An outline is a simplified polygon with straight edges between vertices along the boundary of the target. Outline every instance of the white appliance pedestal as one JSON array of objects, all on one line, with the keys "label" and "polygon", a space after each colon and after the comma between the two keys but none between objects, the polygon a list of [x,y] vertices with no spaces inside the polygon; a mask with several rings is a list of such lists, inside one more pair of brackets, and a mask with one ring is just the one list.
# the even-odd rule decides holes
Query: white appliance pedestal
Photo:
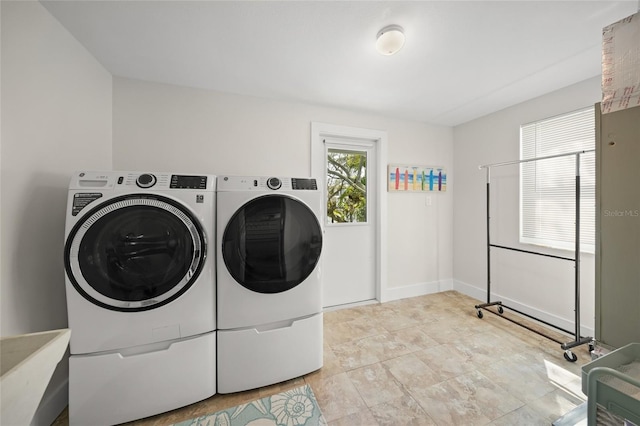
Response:
[{"label": "white appliance pedestal", "polygon": [[218,330],[218,393],[233,393],[270,385],[301,376],[321,368],[323,364],[323,313],[293,320],[252,328],[229,330]]},{"label": "white appliance pedestal", "polygon": [[94,426],[118,424],[162,413],[200,401],[210,397],[216,393],[216,370],[215,366],[216,346],[216,332],[211,332],[202,335],[129,348],[119,351],[112,351],[82,355],[71,355],[70,360],[69,395],[69,425],[90,425]]}]

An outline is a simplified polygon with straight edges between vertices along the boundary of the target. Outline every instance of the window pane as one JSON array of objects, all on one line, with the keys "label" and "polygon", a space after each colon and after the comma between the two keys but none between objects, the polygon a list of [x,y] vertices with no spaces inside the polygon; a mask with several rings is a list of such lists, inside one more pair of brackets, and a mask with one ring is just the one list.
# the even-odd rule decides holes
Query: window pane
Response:
[{"label": "window pane", "polygon": [[367,151],[352,151],[333,149],[328,149],[327,166],[327,223],[359,223],[367,221],[367,188],[366,184],[367,174]]},{"label": "window pane", "polygon": [[[575,156],[568,156],[526,163],[521,164],[521,242],[536,244],[572,250],[575,246]],[[526,159],[595,149],[595,122],[594,107],[584,109],[521,126],[521,158]],[[581,230],[580,241],[584,251],[593,251],[595,240],[595,153],[587,153],[580,156],[581,192]]]}]

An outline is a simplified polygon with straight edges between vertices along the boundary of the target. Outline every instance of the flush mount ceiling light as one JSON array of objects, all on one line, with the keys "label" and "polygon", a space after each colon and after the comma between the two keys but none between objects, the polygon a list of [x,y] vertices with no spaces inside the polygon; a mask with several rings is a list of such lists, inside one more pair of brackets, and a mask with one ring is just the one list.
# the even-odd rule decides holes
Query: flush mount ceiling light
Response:
[{"label": "flush mount ceiling light", "polygon": [[402,27],[398,25],[389,25],[380,30],[377,35],[376,48],[379,53],[383,55],[392,55],[398,52],[403,46],[405,42],[405,35]]}]

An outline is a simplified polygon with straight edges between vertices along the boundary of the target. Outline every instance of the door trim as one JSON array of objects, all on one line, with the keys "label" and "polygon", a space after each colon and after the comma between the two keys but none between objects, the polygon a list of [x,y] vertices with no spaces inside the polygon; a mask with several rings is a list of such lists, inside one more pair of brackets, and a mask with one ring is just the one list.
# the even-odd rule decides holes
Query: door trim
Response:
[{"label": "door trim", "polygon": [[[317,122],[311,122],[311,175],[323,181],[323,195],[326,184],[326,177],[323,138],[353,139],[354,141],[363,140],[374,142],[376,146],[377,185],[375,230],[376,234],[376,246],[375,250],[376,256],[375,275],[376,299],[380,302],[387,301],[386,293],[387,285],[387,187],[386,180],[387,146],[388,135],[386,131],[368,129]],[[326,207],[322,213],[322,223],[326,222]]]}]

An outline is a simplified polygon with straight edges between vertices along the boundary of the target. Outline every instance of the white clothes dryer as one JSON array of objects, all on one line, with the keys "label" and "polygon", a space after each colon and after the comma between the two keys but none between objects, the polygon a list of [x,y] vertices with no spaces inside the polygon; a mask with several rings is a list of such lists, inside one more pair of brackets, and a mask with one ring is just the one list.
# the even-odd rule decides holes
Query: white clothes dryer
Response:
[{"label": "white clothes dryer", "polygon": [[68,318],[71,336],[69,415],[71,424],[115,424],[153,415],[199,401],[215,394],[216,321],[215,306],[215,176],[132,172],[76,172],[71,179],[67,208],[64,256]]},{"label": "white clothes dryer", "polygon": [[323,361],[323,345],[321,259],[323,232],[320,220],[322,209],[322,196],[315,179],[268,177],[243,177],[226,176],[218,178],[217,207],[217,257],[218,393],[231,393],[264,386],[290,379],[321,368]]}]

